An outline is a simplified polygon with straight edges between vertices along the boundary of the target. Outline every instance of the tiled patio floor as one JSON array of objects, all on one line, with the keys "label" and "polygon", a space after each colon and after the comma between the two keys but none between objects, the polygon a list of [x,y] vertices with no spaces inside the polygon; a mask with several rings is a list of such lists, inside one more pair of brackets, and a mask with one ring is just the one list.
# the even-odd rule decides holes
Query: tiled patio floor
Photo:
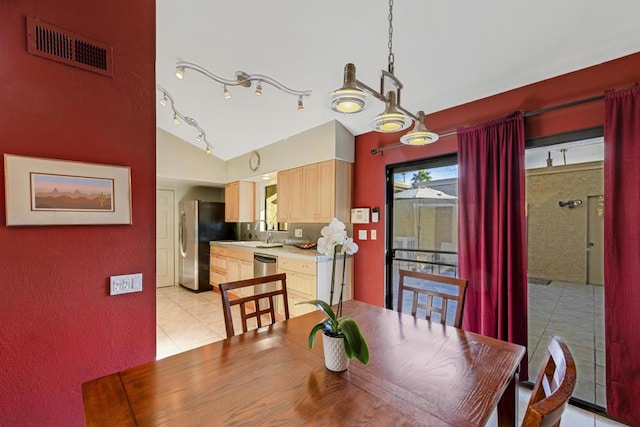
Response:
[{"label": "tiled patio floor", "polygon": [[597,286],[553,281],[548,285],[529,284],[528,348],[529,354],[529,374],[531,382],[535,379],[551,335],[561,336],[568,344],[576,362],[578,377],[574,397],[602,407],[606,407],[605,382],[604,321],[603,286]]}]

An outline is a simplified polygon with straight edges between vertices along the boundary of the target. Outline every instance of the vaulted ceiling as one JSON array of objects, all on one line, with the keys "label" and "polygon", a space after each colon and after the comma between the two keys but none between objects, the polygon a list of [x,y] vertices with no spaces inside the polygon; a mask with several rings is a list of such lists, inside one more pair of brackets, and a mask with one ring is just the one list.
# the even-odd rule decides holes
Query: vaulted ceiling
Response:
[{"label": "vaulted ceiling", "polygon": [[[276,142],[336,118],[355,135],[370,131],[369,121],[385,107],[378,101],[364,113],[348,116],[336,114],[328,107],[327,94],[342,85],[343,67],[349,61],[357,66],[357,79],[377,90],[381,71],[387,69],[389,28],[388,2],[379,0],[332,0],[318,1],[284,0],[239,2],[202,0],[157,0],[157,82],[171,94],[179,112],[195,119],[204,130],[216,156],[227,160],[257,148]],[[413,113],[423,109],[427,114],[640,51],[640,2],[632,0],[507,1],[503,0],[463,1],[403,0],[393,4],[393,47],[396,76],[403,82],[402,105]],[[231,87],[232,99],[224,99],[222,85],[188,69],[183,80],[175,78],[177,60],[194,62],[219,76],[232,79],[236,71],[269,75],[290,88],[312,91],[312,96],[304,98],[304,110],[297,110],[297,98],[266,85],[261,96],[256,96],[253,88]],[[203,143],[195,141],[199,131],[183,123],[175,126],[171,109],[157,104],[157,126],[203,149]],[[438,123],[427,123],[428,127],[438,130]]]}]

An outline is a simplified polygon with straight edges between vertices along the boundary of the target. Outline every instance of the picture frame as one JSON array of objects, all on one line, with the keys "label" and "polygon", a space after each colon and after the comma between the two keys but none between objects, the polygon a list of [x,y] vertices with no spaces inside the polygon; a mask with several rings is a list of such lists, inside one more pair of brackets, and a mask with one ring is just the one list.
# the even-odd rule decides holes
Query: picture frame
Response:
[{"label": "picture frame", "polygon": [[129,167],[21,156],[8,154],[4,155],[6,226],[84,225],[113,224],[131,224],[131,188]]}]

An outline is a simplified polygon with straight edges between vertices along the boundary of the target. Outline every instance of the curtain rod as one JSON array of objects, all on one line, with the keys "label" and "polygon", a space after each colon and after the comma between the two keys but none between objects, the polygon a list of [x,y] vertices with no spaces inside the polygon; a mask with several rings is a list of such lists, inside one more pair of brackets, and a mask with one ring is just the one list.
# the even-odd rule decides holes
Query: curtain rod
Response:
[{"label": "curtain rod", "polygon": [[[605,95],[599,95],[591,97],[582,99],[558,105],[523,113],[523,117],[525,118],[534,116],[553,111],[557,110],[571,107],[604,99]],[[371,154],[374,155],[380,152],[390,149],[402,147],[407,145],[399,143],[401,144],[397,144],[379,148],[375,148],[371,150]],[[452,130],[439,134],[441,138],[453,135],[457,133],[457,130]]]}]

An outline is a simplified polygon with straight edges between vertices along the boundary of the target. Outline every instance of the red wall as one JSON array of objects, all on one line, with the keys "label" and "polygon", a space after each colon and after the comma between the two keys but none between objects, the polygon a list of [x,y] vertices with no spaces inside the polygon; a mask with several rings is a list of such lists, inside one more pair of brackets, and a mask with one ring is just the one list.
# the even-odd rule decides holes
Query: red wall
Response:
[{"label": "red wall", "polygon": [[[502,117],[514,111],[528,112],[603,94],[606,90],[626,86],[640,80],[640,52],[629,56],[513,90],[487,98],[428,115],[426,121],[428,127],[440,133]],[[355,264],[356,285],[354,298],[378,305],[384,305],[385,193],[385,166],[417,159],[432,157],[457,151],[457,140],[455,135],[444,138],[431,145],[422,147],[403,147],[384,151],[380,154],[371,155],[369,150],[399,143],[399,134],[385,135],[372,132],[356,138],[355,174],[354,179],[354,207],[381,207],[381,222],[354,226],[354,235],[357,236],[360,229],[377,229],[378,240],[357,241],[361,248]],[[604,118],[604,101],[599,101],[526,118],[526,138],[542,136],[602,125]],[[367,262],[357,262],[365,258]]]},{"label": "red wall", "polygon": [[[124,1],[68,0],[63,2],[4,0],[0,8],[0,152],[11,154],[130,166],[132,187],[132,225],[5,227],[4,173],[0,174],[0,386],[1,393],[0,426],[83,426],[81,384],[85,381],[152,360],[155,356],[155,108],[154,66],[155,58],[155,2],[151,0]],[[109,78],[27,54],[25,19],[28,15],[114,47],[114,78]],[[112,297],[108,295],[108,276],[135,272],[143,273],[144,292]]]}]

